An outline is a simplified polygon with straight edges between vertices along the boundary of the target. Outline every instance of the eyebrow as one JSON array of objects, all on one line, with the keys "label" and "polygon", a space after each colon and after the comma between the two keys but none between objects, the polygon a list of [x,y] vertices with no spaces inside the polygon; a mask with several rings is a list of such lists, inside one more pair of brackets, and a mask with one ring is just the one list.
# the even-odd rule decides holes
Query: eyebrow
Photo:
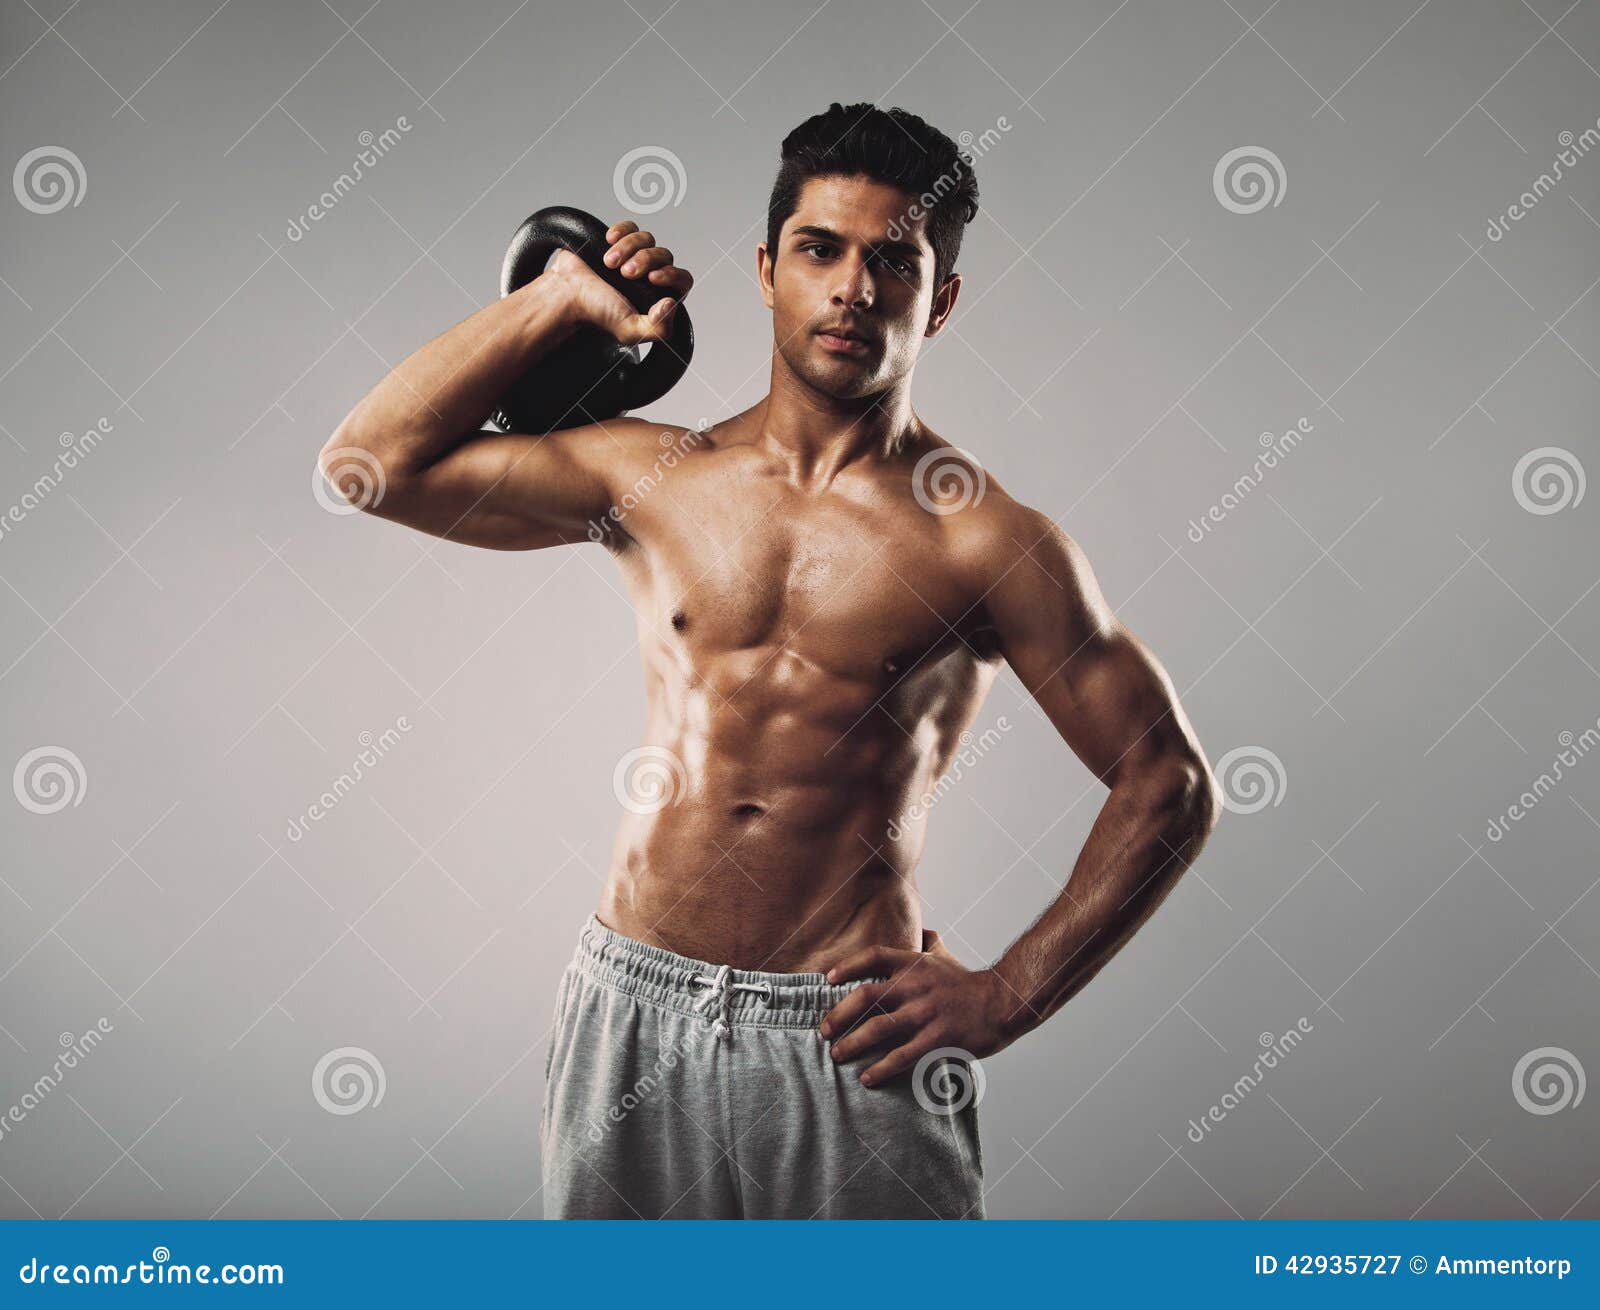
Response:
[{"label": "eyebrow", "polygon": [[[791,238],[803,236],[822,239],[840,245],[846,244],[845,238],[831,229],[816,225],[803,225],[792,229]],[[875,251],[920,257],[925,253],[921,247],[908,242],[884,240],[869,243]]]}]

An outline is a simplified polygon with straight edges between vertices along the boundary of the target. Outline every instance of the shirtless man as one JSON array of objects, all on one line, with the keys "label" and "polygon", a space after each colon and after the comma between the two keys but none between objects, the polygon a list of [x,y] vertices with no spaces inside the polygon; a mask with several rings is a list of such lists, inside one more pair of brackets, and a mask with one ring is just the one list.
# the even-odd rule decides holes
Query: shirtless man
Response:
[{"label": "shirtless man", "polygon": [[[322,452],[324,474],[354,497],[350,460],[382,468],[384,491],[355,500],[367,512],[454,541],[503,551],[604,544],[637,607],[649,706],[641,758],[660,772],[651,802],[627,804],[602,896],[559,987],[541,1127],[547,1216],[983,1217],[975,1064],[1035,1028],[1081,990],[1162,901],[1216,822],[1216,789],[1206,760],[1161,665],[1112,614],[1078,545],[1044,515],[1021,504],[914,412],[909,392],[920,347],[947,324],[963,283],[952,267],[977,196],[971,165],[948,138],[909,113],[835,104],[786,138],[756,269],[775,332],[768,397],[706,431],[628,417],[542,436],[479,430],[512,381],[580,324],[601,327],[625,343],[662,341],[693,279],[649,233],[626,221],[609,229],[607,263],[663,292],[645,315],[564,251],[539,278],[454,327],[401,363],[352,410]],[[916,802],[944,772],[1003,661],[1109,793],[1062,893],[992,966],[969,970],[924,926],[914,878],[927,822]]]}]

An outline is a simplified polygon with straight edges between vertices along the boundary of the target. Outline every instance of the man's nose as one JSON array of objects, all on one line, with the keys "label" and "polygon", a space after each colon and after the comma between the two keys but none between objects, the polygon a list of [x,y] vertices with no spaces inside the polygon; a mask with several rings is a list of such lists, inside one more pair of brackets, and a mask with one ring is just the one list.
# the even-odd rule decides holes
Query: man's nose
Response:
[{"label": "man's nose", "polygon": [[870,268],[866,262],[858,260],[842,267],[841,277],[833,289],[831,297],[833,303],[859,309],[869,308],[872,303],[875,291],[874,282]]}]

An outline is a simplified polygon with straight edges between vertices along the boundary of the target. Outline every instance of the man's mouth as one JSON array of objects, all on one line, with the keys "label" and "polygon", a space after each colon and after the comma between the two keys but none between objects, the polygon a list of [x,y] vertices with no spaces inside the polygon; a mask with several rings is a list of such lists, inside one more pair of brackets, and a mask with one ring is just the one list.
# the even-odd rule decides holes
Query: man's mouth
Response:
[{"label": "man's mouth", "polygon": [[862,333],[852,328],[842,326],[822,329],[817,334],[825,349],[840,353],[863,353],[867,351],[871,343],[870,339]]}]

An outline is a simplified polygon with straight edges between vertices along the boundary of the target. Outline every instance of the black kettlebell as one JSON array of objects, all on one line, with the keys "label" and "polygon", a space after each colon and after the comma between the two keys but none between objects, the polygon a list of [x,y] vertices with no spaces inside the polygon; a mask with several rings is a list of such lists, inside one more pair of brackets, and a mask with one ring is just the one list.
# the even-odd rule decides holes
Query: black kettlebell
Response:
[{"label": "black kettlebell", "polygon": [[[493,419],[503,430],[539,434],[610,419],[654,402],[673,387],[687,369],[693,350],[693,327],[680,303],[667,341],[651,343],[647,354],[639,347],[623,345],[603,330],[586,326],[578,329],[546,355],[503,396]],[[642,313],[667,293],[646,281],[630,279],[604,264],[607,225],[587,212],[565,205],[541,209],[522,222],[512,239],[501,270],[502,295],[508,295],[540,275],[556,248],[564,247],[578,256]]]}]

